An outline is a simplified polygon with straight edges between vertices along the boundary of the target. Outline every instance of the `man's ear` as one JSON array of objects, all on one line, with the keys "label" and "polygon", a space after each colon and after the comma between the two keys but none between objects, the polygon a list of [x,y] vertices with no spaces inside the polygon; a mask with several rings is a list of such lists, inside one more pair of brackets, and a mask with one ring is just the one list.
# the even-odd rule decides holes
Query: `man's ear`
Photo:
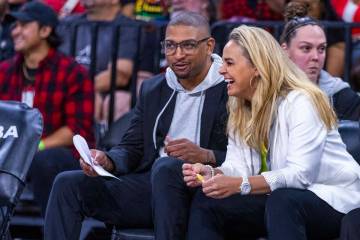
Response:
[{"label": "man's ear", "polygon": [[49,26],[42,26],[39,31],[40,33],[40,37],[44,39],[45,39],[50,35],[53,28]]},{"label": "man's ear", "polygon": [[210,55],[213,53],[215,46],[215,39],[211,37],[210,37],[207,42],[209,56]]}]

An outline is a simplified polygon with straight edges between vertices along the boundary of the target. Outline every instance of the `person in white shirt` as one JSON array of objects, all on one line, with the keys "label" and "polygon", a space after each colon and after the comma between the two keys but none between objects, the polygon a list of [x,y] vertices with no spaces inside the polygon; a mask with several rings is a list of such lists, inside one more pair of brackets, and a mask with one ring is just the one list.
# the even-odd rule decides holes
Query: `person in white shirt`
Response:
[{"label": "person in white shirt", "polygon": [[338,237],[342,216],[360,205],[360,167],[346,150],[336,126],[337,119],[327,97],[286,55],[274,38],[266,31],[257,27],[240,26],[232,31],[223,52],[223,65],[219,70],[228,83],[229,109],[228,133],[229,137],[226,159],[220,167],[216,168],[198,163],[183,165],[184,180],[189,187],[200,187],[193,198],[188,226],[187,239],[223,239],[228,233],[238,238],[257,237],[267,235],[267,239],[329,239]]}]

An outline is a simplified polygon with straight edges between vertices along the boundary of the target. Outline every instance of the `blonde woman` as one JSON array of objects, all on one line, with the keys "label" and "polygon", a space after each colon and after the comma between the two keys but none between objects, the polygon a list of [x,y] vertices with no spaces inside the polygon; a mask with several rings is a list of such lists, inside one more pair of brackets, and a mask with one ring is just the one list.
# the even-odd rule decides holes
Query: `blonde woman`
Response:
[{"label": "blonde woman", "polygon": [[302,71],[291,62],[271,35],[260,28],[241,26],[232,31],[223,52],[224,63],[220,70],[228,84],[229,101],[228,106],[230,114],[228,125],[229,143],[225,162],[220,167],[213,169],[210,165],[194,164],[183,164],[184,180],[189,187],[201,186],[194,197],[190,213],[188,239],[223,239],[227,232],[239,239],[250,236],[261,236],[267,234],[269,239],[329,239],[337,236],[343,215],[360,205],[360,167],[346,150],[336,127],[336,117],[326,97],[317,86],[312,83]]}]

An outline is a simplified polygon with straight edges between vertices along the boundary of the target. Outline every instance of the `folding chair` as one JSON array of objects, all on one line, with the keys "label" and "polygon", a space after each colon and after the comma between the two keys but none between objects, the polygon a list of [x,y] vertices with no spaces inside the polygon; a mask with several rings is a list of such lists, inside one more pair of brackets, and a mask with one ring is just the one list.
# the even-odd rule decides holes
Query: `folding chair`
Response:
[{"label": "folding chair", "polygon": [[11,217],[18,202],[25,185],[25,179],[32,160],[37,150],[39,141],[41,137],[43,126],[42,116],[38,110],[30,108],[25,104],[13,101],[0,101],[0,208],[0,239],[3,240],[10,236],[8,232]]}]

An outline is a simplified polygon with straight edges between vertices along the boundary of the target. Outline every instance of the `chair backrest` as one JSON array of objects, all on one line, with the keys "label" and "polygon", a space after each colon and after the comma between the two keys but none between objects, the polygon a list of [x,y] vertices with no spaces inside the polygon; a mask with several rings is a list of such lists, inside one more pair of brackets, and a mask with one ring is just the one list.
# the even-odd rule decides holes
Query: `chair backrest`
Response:
[{"label": "chair backrest", "polygon": [[342,138],[342,139],[346,146],[349,153],[353,156],[356,161],[360,164],[360,133],[359,122],[355,121],[354,121],[343,120],[339,122],[339,132]]},{"label": "chair backrest", "polygon": [[13,101],[0,101],[0,204],[3,205],[14,204],[18,199],[23,189],[26,176],[32,160],[37,150],[39,141],[41,137],[43,126],[42,116],[38,110],[30,108],[25,104]]},{"label": "chair backrest", "polygon": [[114,146],[118,145],[121,141],[124,134],[125,134],[129,127],[132,119],[134,115],[134,110],[130,110],[130,111],[111,124],[109,129],[101,139],[100,139],[98,148],[102,149],[103,150],[108,150]]}]

